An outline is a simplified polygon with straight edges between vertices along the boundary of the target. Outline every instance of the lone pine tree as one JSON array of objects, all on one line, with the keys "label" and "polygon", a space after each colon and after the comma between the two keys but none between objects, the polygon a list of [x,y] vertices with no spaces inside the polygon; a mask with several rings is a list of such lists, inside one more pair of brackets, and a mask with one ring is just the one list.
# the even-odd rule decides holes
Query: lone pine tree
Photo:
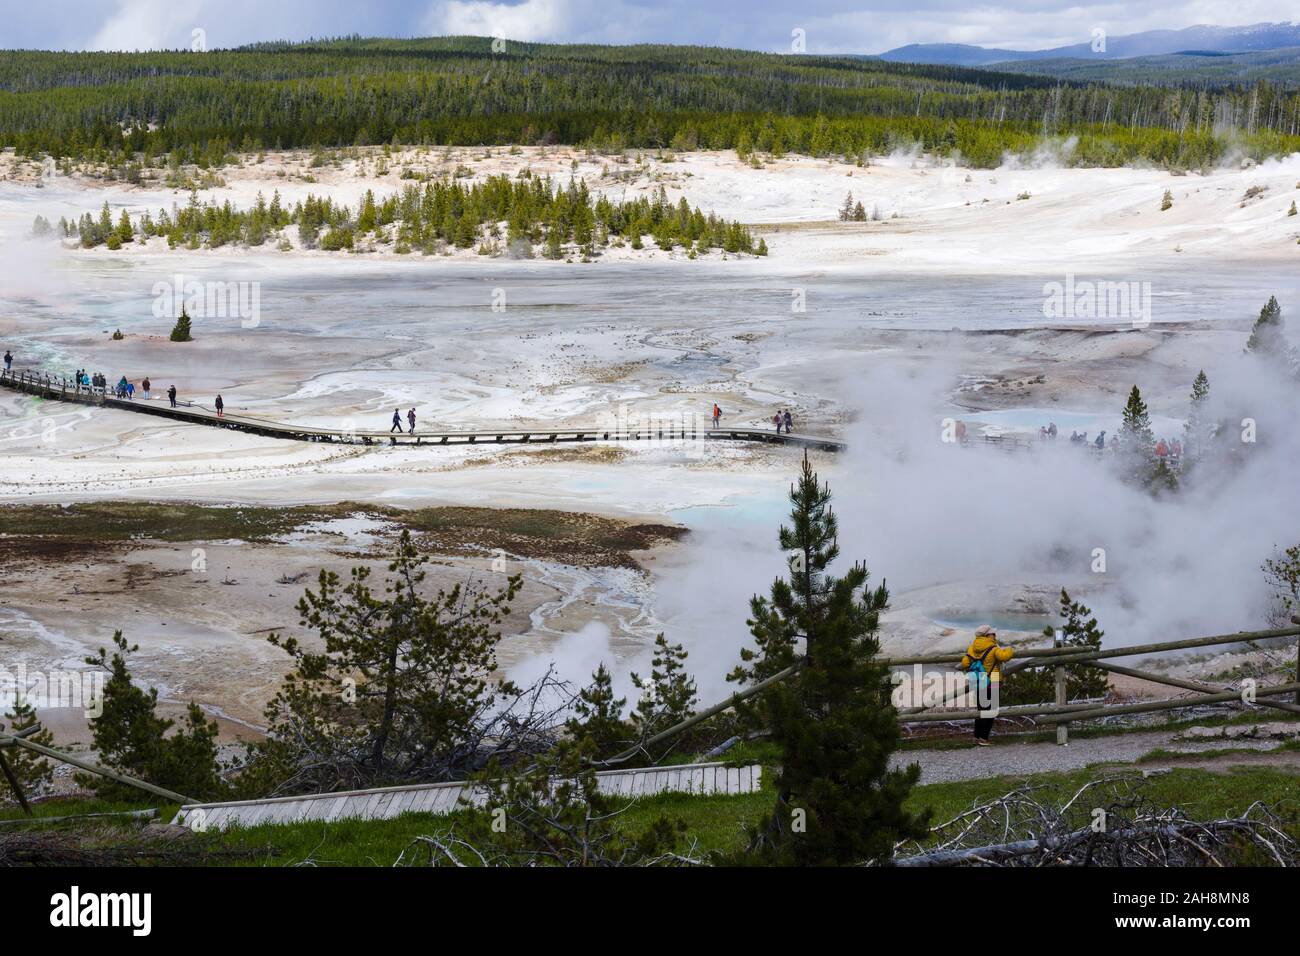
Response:
[{"label": "lone pine tree", "polygon": [[[53,768],[48,760],[40,754],[14,745],[0,755],[4,763],[4,777],[0,781],[0,806],[10,797],[17,801],[34,796],[38,790],[50,782],[53,775]],[[35,709],[25,698],[17,697],[10,706],[7,713],[0,708],[0,715],[4,715],[6,722],[0,722],[0,731],[5,731],[7,722],[9,732],[17,733],[32,728],[40,723]],[[54,746],[53,734],[45,728],[26,735],[29,741],[47,747]],[[11,790],[16,783],[18,790]]]},{"label": "lone pine tree", "polygon": [[856,562],[842,578],[827,572],[839,553],[830,489],[822,484],[805,456],[799,481],[790,491],[792,527],[781,526],[778,542],[788,556],[789,578],[774,580],[768,598],[754,596],[750,624],[758,650],[748,652],[733,677],[749,681],[772,675],[797,660],[796,642],[802,638],[805,653],[794,675],[763,693],[760,712],[783,755],[776,779],[777,801],[744,855],[748,861],[788,865],[840,865],[887,861],[897,840],[924,835],[928,816],[907,811],[903,805],[919,777],[919,767],[891,771],[888,762],[901,736],[891,701],[888,669],[877,662],[879,616],[889,601],[884,583],[870,591],[868,569]]},{"label": "lone pine tree", "polygon": [[591,683],[580,690],[573,704],[573,714],[565,723],[566,729],[574,740],[588,739],[596,758],[608,757],[624,747],[631,735],[631,730],[622,717],[627,699],[615,697],[611,673],[602,662],[593,674]]},{"label": "lone pine tree", "polygon": [[[1090,608],[1075,600],[1062,588],[1059,596],[1060,632],[1063,647],[1076,647],[1083,651],[1100,649],[1103,635]],[[1004,680],[1000,701],[1002,705],[1049,703],[1055,699],[1055,669],[1043,667],[1020,671]],[[1104,696],[1108,688],[1108,679],[1105,672],[1083,665],[1066,665],[1067,700],[1090,699]],[[1048,625],[1042,633],[1050,640],[1055,640],[1056,631]]]},{"label": "lone pine tree", "polygon": [[191,328],[191,320],[187,313],[183,307],[181,312],[170,335],[170,340],[174,342],[187,342],[192,341]]},{"label": "lone pine tree", "polygon": [[248,778],[258,785],[305,791],[454,778],[476,765],[492,715],[519,691],[511,681],[499,679],[495,660],[501,624],[521,584],[518,575],[508,577],[503,586],[492,591],[472,582],[430,593],[424,584],[428,559],[404,529],[381,592],[372,587],[370,567],[355,566],[345,584],[335,571],[321,570],[317,590],[307,589],[298,604],[301,626],[319,635],[319,642],[273,635],[267,640],[289,653],[293,665],[266,710],[267,737],[255,747]]},{"label": "lone pine tree", "polygon": [[644,679],[634,672],[631,676],[633,684],[642,693],[630,718],[637,738],[642,745],[652,736],[692,716],[698,699],[695,682],[685,667],[687,653],[682,645],[669,643],[663,633],[657,636],[652,658],[650,676]]},{"label": "lone pine tree", "polygon": [[1136,480],[1144,480],[1149,477],[1149,461],[1155,442],[1148,409],[1138,387],[1134,384],[1124,407],[1119,435],[1119,450],[1122,457],[1121,464],[1127,477]]},{"label": "lone pine tree", "polygon": [[1280,306],[1275,296],[1271,296],[1261,311],[1254,325],[1246,347],[1248,352],[1270,356],[1281,355],[1286,349],[1284,322]]},{"label": "lone pine tree", "polygon": [[1207,420],[1207,404],[1210,392],[1210,384],[1205,371],[1201,369],[1195,379],[1191,390],[1188,417],[1184,427],[1183,453],[1186,461],[1202,454],[1208,445],[1210,434],[1210,424]]},{"label": "lone pine tree", "polygon": [[[156,688],[142,689],[134,680],[127,660],[139,647],[128,643],[119,629],[113,636],[114,651],[110,657],[105,647],[84,661],[107,674],[98,698],[102,710],[92,725],[92,744],[104,766],[198,799],[219,799],[225,796],[228,788],[222,777],[217,743],[218,723],[209,719],[194,701],[189,702],[181,722],[157,714],[158,693]],[[105,777],[78,775],[78,780],[106,800],[131,800],[137,793],[130,787]]]}]

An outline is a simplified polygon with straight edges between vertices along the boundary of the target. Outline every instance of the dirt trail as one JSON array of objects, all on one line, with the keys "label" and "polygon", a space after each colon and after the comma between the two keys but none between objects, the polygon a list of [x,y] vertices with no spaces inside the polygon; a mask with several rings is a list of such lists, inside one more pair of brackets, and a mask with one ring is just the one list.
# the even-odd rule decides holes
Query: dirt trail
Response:
[{"label": "dirt trail", "polygon": [[899,768],[915,762],[922,767],[922,784],[962,781],[1002,775],[1015,776],[1074,770],[1097,764],[1131,764],[1155,750],[1192,754],[1229,749],[1254,753],[1219,754],[1201,759],[1187,758],[1146,762],[1136,766],[1143,770],[1166,769],[1172,767],[1194,767],[1204,769],[1222,769],[1236,765],[1265,765],[1293,768],[1300,773],[1300,751],[1278,750],[1279,742],[1275,740],[1221,740],[1189,741],[1177,738],[1177,733],[1165,731],[1133,733],[1075,740],[1063,748],[1051,742],[1000,745],[988,748],[917,750],[896,753],[890,763]]}]

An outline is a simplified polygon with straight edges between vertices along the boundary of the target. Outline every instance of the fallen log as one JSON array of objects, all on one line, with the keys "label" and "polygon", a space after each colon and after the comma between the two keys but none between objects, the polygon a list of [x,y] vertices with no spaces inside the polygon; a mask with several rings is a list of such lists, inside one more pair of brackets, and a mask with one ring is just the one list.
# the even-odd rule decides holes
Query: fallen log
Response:
[{"label": "fallen log", "polygon": [[[1201,693],[1212,693],[1227,692],[1231,689],[1142,670],[1100,661],[1094,661],[1087,665],[1109,672]],[[1254,702],[1261,706],[1268,707],[1300,714],[1300,706],[1280,701],[1262,700]]]},{"label": "fallen log", "polygon": [[[1228,702],[1242,699],[1242,691],[1226,691],[1225,692],[1181,698],[1170,698],[1128,705],[1116,705],[1088,710],[1045,715],[1040,719],[1044,723],[1056,723],[1064,720],[1075,721],[1107,716],[1161,711]],[[1256,697],[1285,695],[1300,690],[1300,681],[1277,686],[1260,688],[1253,691]]]},{"label": "fallen log", "polygon": [[10,734],[0,735],[0,744],[12,742],[22,747],[122,784],[144,790],[169,801],[184,804],[192,804],[200,802],[193,799],[147,782],[114,771],[59,751]]},{"label": "fallen log", "polygon": [[1150,827],[1131,827],[1115,831],[1097,831],[1087,828],[1074,831],[1059,838],[1040,838],[962,849],[949,849],[920,854],[895,860],[892,864],[899,867],[945,867],[972,864],[996,864],[1040,853],[1050,854],[1059,859],[1093,841],[1104,841],[1112,845],[1130,841],[1154,839],[1183,839],[1189,834],[1212,832],[1217,836],[1224,832],[1253,832],[1253,828],[1245,820],[1223,820],[1204,823],[1191,821]]}]

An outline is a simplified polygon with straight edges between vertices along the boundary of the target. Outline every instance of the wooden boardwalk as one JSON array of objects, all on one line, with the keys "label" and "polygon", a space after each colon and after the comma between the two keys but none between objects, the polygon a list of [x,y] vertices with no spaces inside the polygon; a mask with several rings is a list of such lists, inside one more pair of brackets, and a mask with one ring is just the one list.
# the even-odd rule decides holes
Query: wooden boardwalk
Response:
[{"label": "wooden boardwalk", "polygon": [[214,411],[186,402],[173,409],[164,397],[131,400],[115,398],[110,390],[77,385],[70,379],[29,370],[8,372],[0,369],[0,385],[44,398],[104,407],[277,438],[304,441],[369,445],[431,445],[542,444],[609,441],[624,442],[723,440],[775,443],[833,451],[844,450],[843,441],[817,435],[785,434],[762,428],[697,428],[684,424],[651,424],[641,427],[615,428],[595,426],[554,429],[522,427],[440,431],[393,432],[357,430],[343,423],[339,428],[293,425],[252,416],[227,413],[219,418]]},{"label": "wooden boardwalk", "polygon": [[[462,781],[234,802],[189,805],[182,807],[172,822],[200,830],[224,830],[231,827],[304,822],[330,822],[348,819],[371,820],[391,819],[405,813],[447,814],[458,808],[462,797],[473,805],[482,805],[485,794],[480,790]],[[597,772],[599,791],[607,796],[632,799],[662,793],[686,793],[695,795],[752,793],[761,789],[761,766],[729,767],[722,763],[699,763],[661,767]]]}]

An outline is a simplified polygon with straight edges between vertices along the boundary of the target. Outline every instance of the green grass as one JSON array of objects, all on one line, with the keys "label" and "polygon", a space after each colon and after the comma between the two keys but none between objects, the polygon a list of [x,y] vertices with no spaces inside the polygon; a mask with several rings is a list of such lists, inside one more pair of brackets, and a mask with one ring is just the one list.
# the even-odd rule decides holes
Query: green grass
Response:
[{"label": "green grass", "polygon": [[[324,866],[390,866],[419,836],[447,829],[455,824],[458,815],[407,814],[391,820],[312,823],[259,827],[199,835],[197,848],[234,850],[239,856],[217,862],[222,865],[289,866],[307,863]],[[1300,786],[1294,773],[1267,767],[1237,767],[1220,773],[1194,768],[1178,768],[1148,777],[1144,794],[1154,807],[1180,806],[1191,818],[1207,819],[1239,814],[1258,800],[1286,819],[1288,831],[1300,839]],[[746,826],[754,828],[773,804],[772,772],[765,769],[762,791],[738,796],[663,794],[629,803],[619,818],[619,825],[638,832],[663,815],[683,821],[697,854],[741,849],[746,841]],[[1086,768],[1064,773],[989,777],[977,780],[921,785],[912,793],[911,808],[931,810],[932,822],[943,822],[975,804],[1028,784],[1042,787],[1038,798],[1065,801],[1098,772]],[[54,816],[140,808],[82,798],[65,798],[36,804],[37,815]],[[0,810],[0,820],[22,816],[17,807]],[[168,823],[177,809],[167,805],[157,819]],[[53,825],[64,831],[86,825],[72,822]],[[0,836],[17,828],[0,826]]]},{"label": "green grass", "polygon": [[[415,814],[384,821],[257,827],[225,835],[226,845],[254,851],[250,865],[291,865],[309,860],[319,865],[389,865],[420,835],[448,828],[455,818]],[[1269,768],[1250,767],[1219,773],[1183,767],[1147,779],[1146,794],[1153,806],[1180,806],[1190,817],[1207,819],[1240,813],[1258,799],[1290,820],[1290,831],[1300,838],[1300,791],[1294,774]],[[698,852],[741,850],[746,840],[745,826],[755,827],[773,804],[772,775],[765,771],[763,791],[747,795],[697,797],[684,794],[662,794],[632,803],[620,818],[621,825],[635,831],[645,828],[661,815],[683,821]],[[911,799],[913,809],[930,809],[933,822],[941,822],[972,806],[1027,784],[1044,786],[1039,799],[1066,800],[1097,773],[1083,769],[1074,772],[1005,777],[918,786]]]},{"label": "green grass", "polygon": [[[131,811],[155,807],[160,811],[157,820],[168,823],[180,807],[175,804],[164,805],[145,803],[129,803],[117,801],[108,801],[92,797],[56,797],[31,804],[33,825],[42,825],[35,822],[45,818]],[[0,804],[0,820],[25,820],[30,819],[16,803]],[[48,825],[62,828],[75,827],[77,823],[70,821],[66,823]],[[14,827],[0,825],[0,834],[14,831]],[[9,793],[6,786],[0,790],[0,798],[9,799]]]},{"label": "green grass", "polygon": [[1205,749],[1194,751],[1171,751],[1164,748],[1157,748],[1138,758],[1137,763],[1168,762],[1183,760],[1190,760],[1211,759],[1229,756],[1283,752],[1294,752],[1300,750],[1300,741],[1288,740],[1265,750],[1255,748],[1226,746],[1221,748]]}]

